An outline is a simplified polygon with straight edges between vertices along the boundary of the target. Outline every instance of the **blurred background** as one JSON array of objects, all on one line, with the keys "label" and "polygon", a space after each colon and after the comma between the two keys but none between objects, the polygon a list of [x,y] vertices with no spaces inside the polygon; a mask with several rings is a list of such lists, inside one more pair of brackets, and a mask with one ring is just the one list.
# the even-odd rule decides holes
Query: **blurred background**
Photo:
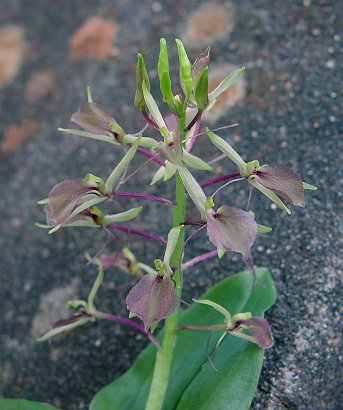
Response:
[{"label": "blurred background", "polygon": [[[240,126],[221,132],[222,136],[230,139],[245,159],[259,159],[261,163],[278,163],[295,169],[304,180],[319,187],[317,192],[306,192],[307,207],[287,216],[257,193],[253,198],[253,208],[260,223],[273,227],[272,234],[258,240],[253,250],[255,264],[271,269],[279,294],[277,303],[268,314],[275,338],[274,348],[267,352],[262,375],[252,409],[340,409],[343,392],[342,382],[342,218],[340,212],[342,190],[339,166],[342,161],[342,2],[331,0],[151,1],[115,0],[86,1],[0,0],[0,178],[3,189],[0,198],[1,215],[0,258],[0,395],[46,401],[67,410],[86,409],[91,398],[99,388],[124,372],[148,341],[133,330],[108,323],[98,323],[80,328],[49,343],[39,344],[34,340],[47,330],[52,322],[69,314],[64,304],[71,298],[85,298],[96,274],[94,267],[85,264],[84,252],[96,253],[105,241],[104,233],[77,229],[63,229],[52,236],[34,226],[35,222],[44,222],[44,210],[35,203],[46,196],[53,186],[64,179],[82,178],[89,172],[105,178],[123,153],[115,147],[59,133],[57,127],[70,127],[70,117],[85,100],[85,86],[91,85],[94,100],[106,108],[127,132],[137,132],[145,123],[134,106],[136,53],[142,51],[149,71],[154,96],[159,96],[156,67],[159,37],[167,37],[172,74],[175,84],[178,76],[175,38],[183,39],[192,60],[211,43],[211,88],[235,67],[246,66],[246,73],[219,101],[204,123],[211,127],[221,127],[237,121]],[[228,254],[222,261],[212,260],[206,265],[197,265],[185,276],[185,300],[197,296],[209,286],[244,267],[239,256]],[[106,283],[98,298],[99,309],[127,316],[124,299],[128,289],[114,290],[129,279],[114,269],[106,271]],[[147,203],[135,227],[164,234],[168,226],[169,209]],[[129,246],[143,262],[150,263],[164,251],[159,245],[118,234],[119,246]],[[245,186],[238,186],[220,195],[223,202],[242,207],[248,194]],[[144,172],[129,180],[127,190],[141,192],[157,168],[152,165]],[[187,251],[188,259],[213,248],[200,234]],[[199,138],[197,153],[207,160],[219,154],[204,138]],[[173,187],[168,183],[144,189],[170,198]],[[217,164],[217,175],[235,170],[230,163],[223,161]]]}]

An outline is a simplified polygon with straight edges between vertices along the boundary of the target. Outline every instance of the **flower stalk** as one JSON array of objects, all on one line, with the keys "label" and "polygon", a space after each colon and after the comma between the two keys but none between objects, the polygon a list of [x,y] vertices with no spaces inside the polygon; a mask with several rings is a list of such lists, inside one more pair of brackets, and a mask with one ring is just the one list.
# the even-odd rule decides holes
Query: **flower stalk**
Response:
[{"label": "flower stalk", "polygon": [[[172,315],[165,319],[163,340],[162,345],[162,349],[157,350],[153,377],[146,406],[146,410],[161,410],[168,384],[170,369],[172,361],[174,348],[176,343],[177,335],[175,331],[177,325],[178,313],[178,307]],[[181,260],[184,241],[184,232],[181,230],[174,252],[171,259],[171,266],[175,267],[175,272],[173,276],[173,280],[175,284],[175,291],[180,301],[181,299],[182,287],[181,274],[182,276],[181,265]],[[173,227],[177,227],[183,223],[185,218],[186,202],[186,197],[182,181],[178,173],[176,175],[176,190],[175,199],[176,205],[173,209]]]}]

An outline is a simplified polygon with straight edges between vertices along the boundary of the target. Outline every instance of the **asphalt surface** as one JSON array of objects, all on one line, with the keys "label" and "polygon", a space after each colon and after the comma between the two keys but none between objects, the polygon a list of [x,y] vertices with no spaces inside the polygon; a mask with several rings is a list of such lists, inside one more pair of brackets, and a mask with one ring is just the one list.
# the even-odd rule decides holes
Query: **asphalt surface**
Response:
[{"label": "asphalt surface", "polygon": [[[50,343],[38,344],[35,340],[52,322],[68,312],[62,307],[69,298],[86,296],[95,274],[94,268],[85,264],[84,251],[96,253],[104,242],[104,233],[78,229],[61,231],[52,236],[34,226],[35,221],[44,221],[43,211],[35,202],[45,197],[53,185],[64,179],[82,177],[88,172],[105,177],[123,152],[115,147],[61,134],[55,130],[60,126],[69,127],[69,118],[83,100],[85,85],[91,84],[95,100],[108,108],[125,130],[135,132],[145,124],[133,106],[135,62],[135,54],[141,50],[154,78],[159,37],[164,36],[171,42],[174,37],[183,37],[189,17],[203,3],[199,1],[110,1],[88,2],[1,0],[0,29],[11,24],[21,30],[16,48],[23,58],[9,56],[21,66],[0,88],[0,136],[2,143],[0,158],[1,195],[0,278],[0,395],[46,401],[67,410],[86,409],[91,398],[99,388],[125,371],[147,341],[133,330],[108,323],[88,325]],[[342,3],[335,1],[245,0],[233,5],[218,1],[213,7],[223,7],[231,14],[222,32],[212,38],[212,64],[228,63],[246,67],[244,95],[215,123],[219,126],[238,121],[239,127],[223,133],[235,142],[235,147],[248,159],[259,158],[261,163],[279,163],[293,168],[308,182],[318,186],[317,192],[306,192],[306,209],[295,209],[291,217],[272,207],[268,201],[257,194],[253,198],[253,207],[260,222],[273,227],[272,235],[258,240],[253,252],[255,264],[270,268],[278,290],[278,302],[267,314],[274,333],[275,345],[266,354],[261,380],[252,405],[252,409],[342,409],[343,384],[342,347],[342,213],[342,192],[340,168],[342,160]],[[69,39],[87,18],[96,15],[115,21],[117,30],[111,55],[99,58],[70,58]],[[243,268],[239,257],[229,254],[224,261],[212,260],[206,265],[197,265],[185,278],[185,299],[189,300],[219,280]],[[106,284],[98,303],[102,310],[126,315],[124,300],[127,289],[117,291],[111,288],[128,280],[114,271],[108,271]],[[136,227],[164,234],[168,228],[169,215],[166,207],[148,204]],[[158,245],[117,234],[120,244],[130,246],[143,261],[152,262],[164,250]],[[247,192],[243,185],[221,194],[223,202],[243,207]],[[126,189],[140,192],[156,168],[152,166],[129,180]],[[199,233],[199,241],[193,241],[187,255],[191,257],[212,248]],[[205,158],[212,158],[217,154],[204,138],[199,140],[198,153]],[[149,187],[147,191],[171,197],[172,185],[163,183],[157,189]],[[23,136],[18,143],[10,144],[9,129],[15,134],[22,132]],[[43,71],[45,75],[27,90],[32,75]],[[224,172],[234,171],[231,164],[220,162]],[[192,58],[202,48],[192,43]],[[32,136],[28,136],[27,118],[30,122]],[[173,46],[171,52],[175,62],[176,51]],[[157,96],[156,80],[152,89]]]}]

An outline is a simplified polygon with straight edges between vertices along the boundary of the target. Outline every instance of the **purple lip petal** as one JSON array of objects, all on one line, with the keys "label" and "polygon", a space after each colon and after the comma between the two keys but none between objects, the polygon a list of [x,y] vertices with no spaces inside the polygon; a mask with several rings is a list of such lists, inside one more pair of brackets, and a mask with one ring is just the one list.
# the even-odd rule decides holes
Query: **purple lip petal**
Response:
[{"label": "purple lip petal", "polygon": [[133,198],[137,198],[145,200],[155,201],[163,203],[170,205],[175,205],[175,202],[165,198],[147,194],[138,193],[134,193],[119,191],[112,191],[112,195],[115,196]]},{"label": "purple lip petal", "polygon": [[277,165],[264,165],[257,169],[255,178],[260,184],[276,193],[292,204],[297,206],[304,207],[304,190],[302,181],[298,175],[293,170]]},{"label": "purple lip petal", "polygon": [[110,122],[115,122],[114,118],[109,115],[106,111],[97,104],[92,102],[82,104],[78,112],[74,114],[71,119],[72,122],[77,125],[81,128],[87,131],[97,135],[102,135],[105,133],[113,135],[113,131],[109,127]]},{"label": "purple lip petal", "polygon": [[169,275],[158,275],[145,275],[131,290],[127,296],[126,301],[128,310],[136,314],[144,323],[146,332],[154,322],[162,320],[172,314],[176,308],[179,301],[174,289],[174,284]]},{"label": "purple lip petal", "polygon": [[269,324],[268,324],[267,320],[261,317],[253,317],[252,319],[237,322],[238,325],[242,325],[248,328],[251,334],[259,346],[264,349],[270,348],[273,344],[273,339]]},{"label": "purple lip petal", "polygon": [[119,230],[119,231],[131,234],[138,236],[146,237],[147,238],[163,244],[167,244],[167,241],[163,238],[155,234],[148,232],[135,229],[124,226],[119,224],[114,223],[110,223],[112,224],[107,225],[108,227]]},{"label": "purple lip petal", "polygon": [[144,329],[144,327],[137,323],[127,318],[125,318],[107,313],[98,313],[97,317],[108,320],[126,325],[131,327],[141,332],[147,336],[159,349],[161,346],[158,340],[149,332]]},{"label": "purple lip petal", "polygon": [[256,238],[257,232],[257,225],[253,217],[248,213],[239,209],[233,208],[225,205],[218,209],[217,214],[209,214],[207,218],[207,232],[210,240],[217,248],[241,253],[246,258],[248,258],[250,254],[250,249]]},{"label": "purple lip petal", "polygon": [[228,174],[218,177],[205,181],[199,185],[203,188],[223,181],[225,181],[235,177],[240,176],[240,172],[236,172]]}]

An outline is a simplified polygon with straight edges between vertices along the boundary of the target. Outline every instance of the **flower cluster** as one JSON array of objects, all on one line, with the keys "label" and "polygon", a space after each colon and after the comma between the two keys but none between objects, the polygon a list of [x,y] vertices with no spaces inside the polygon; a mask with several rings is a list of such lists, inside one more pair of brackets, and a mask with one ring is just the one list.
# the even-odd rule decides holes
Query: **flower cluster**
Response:
[{"label": "flower cluster", "polygon": [[[217,99],[243,73],[244,68],[231,72],[214,91],[208,91],[208,74],[210,59],[210,49],[206,50],[191,64],[181,41],[177,40],[181,94],[174,95],[169,72],[168,52],[166,42],[162,38],[157,69],[162,97],[169,110],[167,116],[162,114],[151,92],[150,80],[142,54],[138,54],[136,72],[136,90],[134,103],[145,120],[145,127],[135,134],[127,133],[106,110],[94,102],[89,89],[87,91],[87,100],[71,118],[71,122],[81,129],[59,129],[64,132],[123,147],[126,152],[106,180],[89,173],[84,179],[62,181],[53,187],[47,199],[40,201],[45,207],[47,226],[52,233],[63,227],[85,227],[113,229],[154,240],[165,246],[164,258],[155,260],[154,267],[137,261],[132,252],[125,248],[112,251],[95,259],[99,267],[99,276],[87,301],[74,301],[70,305],[80,309],[69,318],[57,323],[43,339],[84,324],[96,318],[106,318],[130,325],[152,337],[148,329],[153,331],[160,321],[176,313],[181,299],[182,268],[204,260],[215,255],[222,258],[226,252],[237,252],[251,266],[251,249],[259,233],[267,232],[271,229],[256,223],[253,212],[249,212],[251,194],[246,211],[226,204],[217,204],[216,194],[231,184],[241,181],[248,184],[250,192],[255,188],[289,214],[290,210],[282,200],[296,206],[304,207],[304,190],[316,188],[303,182],[294,171],[279,165],[262,165],[256,160],[245,162],[227,141],[206,127],[205,133],[200,133],[203,113],[215,105]],[[143,330],[134,321],[99,312],[94,307],[93,299],[102,281],[103,269],[114,266],[133,276],[137,282],[127,295],[126,304],[131,317],[138,316],[144,323]],[[133,199],[163,203],[173,208],[173,224],[166,239],[155,234],[125,225],[140,214],[143,207],[139,206],[108,214],[101,207],[105,202],[109,206],[115,206],[114,198]],[[225,308],[209,300],[199,300],[195,302],[210,305],[225,315],[225,324],[212,325],[211,329],[221,329],[230,334],[249,340],[264,349],[272,345],[271,331],[266,320],[261,317],[253,317],[251,313],[241,313],[231,316]],[[133,175],[149,162],[160,165],[152,178],[151,185],[174,178],[176,182],[176,201],[143,192],[123,192],[120,187],[128,180],[127,171],[137,152],[149,159]],[[199,183],[194,173],[210,172],[213,168],[207,159],[194,155],[192,151],[200,135],[207,135],[210,142],[238,168],[236,172]],[[186,227],[193,224],[206,228],[208,239],[216,249],[184,263]],[[185,212],[187,198],[195,206],[196,221],[186,220]],[[207,196],[203,188],[224,182],[212,195]],[[199,327],[195,324],[183,327],[189,329]],[[142,135],[148,131],[154,137]]]}]

